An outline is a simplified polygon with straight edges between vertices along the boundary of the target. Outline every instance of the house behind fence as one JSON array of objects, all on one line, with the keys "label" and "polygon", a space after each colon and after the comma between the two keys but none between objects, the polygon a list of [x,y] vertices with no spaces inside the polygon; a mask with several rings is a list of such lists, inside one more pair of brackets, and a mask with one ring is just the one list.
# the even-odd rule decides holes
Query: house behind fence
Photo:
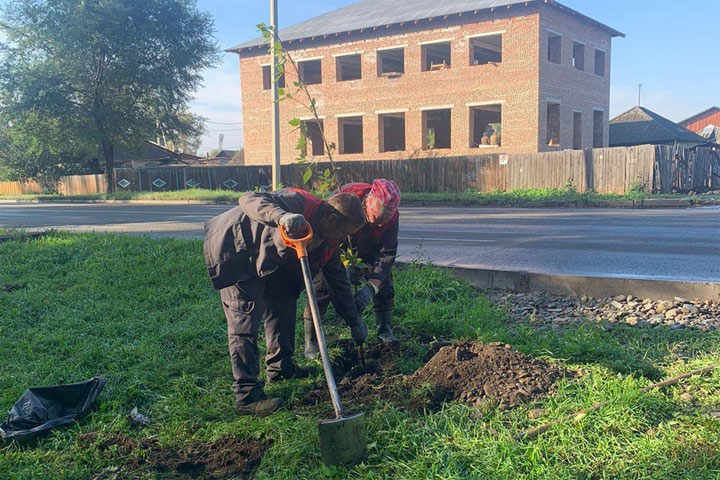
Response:
[{"label": "house behind fence", "polygon": [[[404,192],[461,192],[472,190],[485,192],[543,188],[573,188],[580,192],[593,191],[600,193],[626,193],[632,190],[642,190],[655,193],[698,192],[720,189],[720,152],[709,148],[683,149],[668,145],[644,145],[640,146],[577,150],[529,154],[502,154],[398,160],[377,160],[340,163],[342,182],[368,181],[377,178],[390,178],[395,180]],[[136,169],[115,169],[113,179],[117,191],[171,191],[197,188],[248,191],[268,183],[270,166],[189,166]],[[102,175],[61,177],[56,190],[64,195],[83,195],[95,193],[106,193],[107,189]],[[306,187],[302,180],[306,165],[292,164],[282,166],[282,182],[285,186]],[[0,182],[0,195],[42,193],[42,187],[36,183]],[[330,164],[317,164],[321,170]]]}]

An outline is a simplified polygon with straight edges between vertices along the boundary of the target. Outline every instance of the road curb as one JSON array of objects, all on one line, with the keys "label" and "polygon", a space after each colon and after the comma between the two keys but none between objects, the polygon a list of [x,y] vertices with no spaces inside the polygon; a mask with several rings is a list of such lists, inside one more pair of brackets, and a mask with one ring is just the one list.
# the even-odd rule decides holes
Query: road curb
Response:
[{"label": "road curb", "polygon": [[649,298],[655,300],[672,300],[676,297],[687,299],[720,300],[720,283],[675,281],[605,277],[594,277],[544,274],[525,272],[479,269],[439,266],[455,276],[466,281],[476,287],[484,289],[500,289],[523,293],[534,291],[542,291],[554,294],[577,297],[586,296],[601,298],[611,297],[619,295],[631,295],[638,298]]}]

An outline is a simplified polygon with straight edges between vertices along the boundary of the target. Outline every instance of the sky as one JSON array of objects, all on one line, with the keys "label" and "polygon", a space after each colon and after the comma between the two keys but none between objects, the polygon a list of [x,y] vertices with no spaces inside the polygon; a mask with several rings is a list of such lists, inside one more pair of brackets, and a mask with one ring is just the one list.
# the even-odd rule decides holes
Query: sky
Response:
[{"label": "sky", "polygon": [[[642,105],[676,122],[715,105],[720,105],[720,43],[717,35],[720,12],[720,0],[558,0],[563,4],[626,34],[627,38],[614,38],[613,43],[611,77],[611,118],[637,105],[638,84],[643,83]],[[193,112],[208,118],[207,131],[200,150],[201,154],[218,147],[218,134],[224,134],[224,149],[239,149],[242,145],[242,111],[238,62],[236,54],[224,53],[221,66],[205,73],[205,82],[192,105]],[[255,25],[261,22],[269,23],[269,0],[198,0],[198,9],[212,13],[215,19],[216,36],[221,47],[225,49],[259,36]],[[354,2],[354,0],[278,0],[280,27],[287,26]]]}]

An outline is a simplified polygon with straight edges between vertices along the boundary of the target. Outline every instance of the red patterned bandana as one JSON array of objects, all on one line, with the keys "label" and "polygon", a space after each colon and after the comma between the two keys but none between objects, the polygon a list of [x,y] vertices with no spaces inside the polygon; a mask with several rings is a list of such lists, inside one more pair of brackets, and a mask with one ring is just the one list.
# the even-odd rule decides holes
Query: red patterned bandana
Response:
[{"label": "red patterned bandana", "polygon": [[367,222],[374,225],[382,225],[391,219],[397,210],[400,202],[401,196],[400,190],[393,180],[377,179],[372,182],[372,187],[365,200],[365,212]]}]

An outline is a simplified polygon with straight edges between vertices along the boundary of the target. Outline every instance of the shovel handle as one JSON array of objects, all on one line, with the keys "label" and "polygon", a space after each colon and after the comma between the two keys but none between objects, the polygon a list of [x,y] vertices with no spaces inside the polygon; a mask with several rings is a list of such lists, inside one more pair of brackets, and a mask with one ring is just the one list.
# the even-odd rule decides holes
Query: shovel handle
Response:
[{"label": "shovel handle", "polygon": [[335,380],[325,338],[318,307],[316,295],[313,286],[313,280],[310,266],[307,254],[307,248],[311,243],[313,236],[312,229],[308,223],[308,233],[305,237],[297,239],[291,238],[285,228],[280,226],[281,237],[285,245],[295,250],[300,261],[308,300],[312,315],[314,328],[321,356],[324,371],[333,406],[337,419],[343,418],[343,414],[339,394]]},{"label": "shovel handle", "polygon": [[285,245],[295,250],[299,259],[307,257],[307,249],[313,239],[313,230],[308,222],[307,229],[307,235],[301,238],[292,238],[284,227],[280,225],[280,231],[281,237]]}]

